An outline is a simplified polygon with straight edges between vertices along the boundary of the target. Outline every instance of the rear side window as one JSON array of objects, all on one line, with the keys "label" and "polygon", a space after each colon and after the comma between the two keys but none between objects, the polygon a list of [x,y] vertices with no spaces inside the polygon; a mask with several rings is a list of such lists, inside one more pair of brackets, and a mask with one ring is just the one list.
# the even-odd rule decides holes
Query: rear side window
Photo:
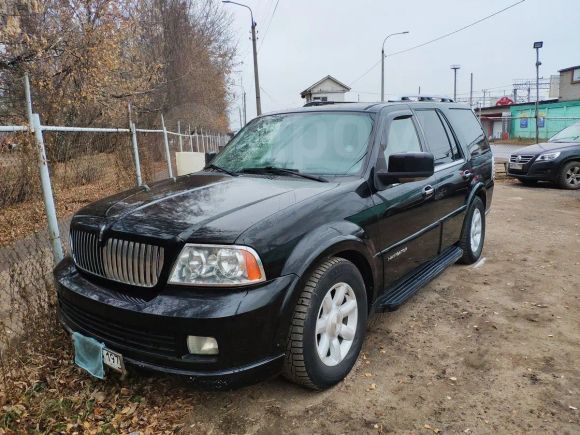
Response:
[{"label": "rear side window", "polygon": [[431,110],[421,110],[417,111],[417,117],[423,129],[430,150],[434,156],[435,164],[443,164],[453,162],[461,157],[454,139],[451,135],[437,111]]},{"label": "rear side window", "polygon": [[489,145],[486,140],[485,135],[478,120],[470,109],[449,109],[447,113],[452,127],[459,139],[468,149],[470,155],[477,155],[489,150]]}]

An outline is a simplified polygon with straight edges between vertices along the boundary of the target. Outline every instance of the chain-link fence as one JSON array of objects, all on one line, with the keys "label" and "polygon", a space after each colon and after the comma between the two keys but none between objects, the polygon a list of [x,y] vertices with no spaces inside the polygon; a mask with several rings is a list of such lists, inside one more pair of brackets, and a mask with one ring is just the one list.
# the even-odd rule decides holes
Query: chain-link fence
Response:
[{"label": "chain-link fence", "polygon": [[28,92],[25,116],[4,117],[15,125],[0,125],[0,373],[5,383],[9,381],[12,364],[8,364],[16,345],[30,344],[55,327],[55,293],[52,278],[52,267],[68,250],[68,228],[71,217],[77,210],[98,199],[142,184],[146,184],[177,175],[176,155],[180,152],[198,152],[206,156],[216,153],[230,138],[226,135],[178,125],[167,129],[161,116],[159,126],[141,128],[132,124],[127,128],[96,128],[41,125],[39,114],[33,114]]}]

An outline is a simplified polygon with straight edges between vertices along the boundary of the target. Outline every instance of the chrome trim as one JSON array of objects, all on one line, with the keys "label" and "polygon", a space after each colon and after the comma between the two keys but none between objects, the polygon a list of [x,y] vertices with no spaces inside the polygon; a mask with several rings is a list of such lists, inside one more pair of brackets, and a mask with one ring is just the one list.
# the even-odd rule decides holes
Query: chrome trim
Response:
[{"label": "chrome trim", "polygon": [[435,166],[434,172],[438,172],[452,167],[461,165],[466,163],[466,160],[463,158],[460,160],[438,165]]},{"label": "chrome trim", "polygon": [[159,246],[145,244],[114,238],[108,239],[103,246],[99,246],[99,240],[95,233],[79,230],[72,230],[70,236],[71,250],[74,262],[79,269],[97,276],[121,283],[144,287],[153,287],[157,284],[164,265],[164,248]]}]

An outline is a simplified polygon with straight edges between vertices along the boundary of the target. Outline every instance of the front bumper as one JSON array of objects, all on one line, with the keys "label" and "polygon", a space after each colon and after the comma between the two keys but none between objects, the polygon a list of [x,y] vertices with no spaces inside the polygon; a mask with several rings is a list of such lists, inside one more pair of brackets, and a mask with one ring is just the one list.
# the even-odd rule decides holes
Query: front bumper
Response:
[{"label": "front bumper", "polygon": [[548,181],[552,181],[557,177],[559,165],[558,160],[554,160],[545,162],[535,162],[535,159],[528,163],[523,165],[522,169],[518,170],[510,168],[510,164],[508,161],[507,175],[513,177],[520,179],[529,180]]},{"label": "front bumper", "polygon": [[[156,371],[186,376],[199,383],[220,387],[236,386],[274,376],[282,369],[285,343],[281,339],[289,326],[280,323],[285,299],[296,283],[295,275],[288,275],[264,283],[258,287],[238,289],[203,289],[197,290],[168,287],[149,299],[143,299],[136,292],[126,293],[109,289],[80,274],[69,259],[65,259],[54,271],[58,295],[58,308],[60,320],[69,332],[76,331],[105,343],[108,348],[120,352],[128,364]],[[214,356],[189,354],[186,344],[187,335],[208,336],[216,338],[220,353]]]}]

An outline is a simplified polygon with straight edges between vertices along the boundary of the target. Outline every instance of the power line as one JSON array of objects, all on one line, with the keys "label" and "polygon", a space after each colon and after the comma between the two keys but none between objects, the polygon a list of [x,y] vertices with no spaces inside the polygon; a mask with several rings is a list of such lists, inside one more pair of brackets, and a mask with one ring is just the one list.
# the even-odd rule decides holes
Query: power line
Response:
[{"label": "power line", "polygon": [[[387,54],[386,57],[389,57],[408,52],[425,46],[450,36],[474,26],[480,23],[506,11],[526,1],[527,0],[519,0],[519,1],[478,20],[471,23],[453,31],[440,36],[428,41],[412,47],[402,50]],[[374,64],[364,73],[352,82],[350,83],[350,87],[351,86],[372,71],[381,61],[380,60]]]},{"label": "power line", "polygon": [[261,50],[262,46],[264,42],[269,29],[274,17],[276,11],[280,0],[277,0],[271,16],[270,20],[262,38],[260,44],[259,50]]}]

